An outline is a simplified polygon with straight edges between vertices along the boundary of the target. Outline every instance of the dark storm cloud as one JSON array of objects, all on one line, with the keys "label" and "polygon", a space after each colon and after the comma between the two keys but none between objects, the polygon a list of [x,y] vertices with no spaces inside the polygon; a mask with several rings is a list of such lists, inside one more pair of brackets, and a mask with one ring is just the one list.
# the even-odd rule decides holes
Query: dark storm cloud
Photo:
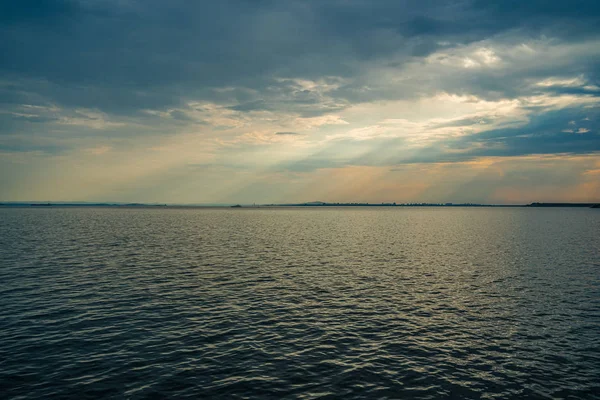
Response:
[{"label": "dark storm cloud", "polygon": [[[168,1],[39,1],[1,1],[0,12],[2,20],[0,73],[20,87],[21,97],[26,95],[40,102],[47,101],[71,107],[97,108],[109,113],[127,114],[146,109],[161,109],[180,106],[185,100],[203,99],[212,101],[220,98],[210,88],[228,86],[242,86],[262,91],[273,86],[272,76],[290,76],[316,79],[325,76],[355,77],[360,71],[360,63],[386,59],[392,56],[400,63],[432,52],[450,44],[465,44],[516,29],[527,35],[551,34],[569,41],[569,37],[595,34],[599,22],[599,7],[596,1],[549,2],[545,1],[398,1],[334,0],[299,2],[295,1],[236,1],[200,2],[180,0]],[[264,109],[268,105],[251,96],[232,108],[241,111]],[[482,91],[495,90],[493,80],[478,81],[474,78],[464,90],[479,86]],[[328,112],[328,107],[303,110],[307,115]],[[3,90],[1,102],[16,101],[15,96]],[[339,90],[340,98],[353,100],[351,86],[348,91]],[[297,99],[289,104],[290,109],[302,102]],[[304,99],[306,105],[319,100]]]},{"label": "dark storm cloud", "polygon": [[[46,25],[63,19],[67,17],[76,15],[79,9],[77,2],[69,0],[23,0],[15,1],[5,0],[0,3],[0,23],[9,25],[16,24],[35,24]],[[59,22],[65,22],[64,20]]]},{"label": "dark storm cloud", "polygon": [[522,26],[526,29],[538,29],[542,30],[550,28],[549,23],[553,24],[552,29],[564,28],[560,33],[564,35],[584,33],[590,29],[597,22],[600,11],[600,5],[597,1],[589,0],[556,1],[536,0],[521,1],[517,0],[501,0],[495,1],[477,0],[472,3],[472,10],[493,17],[493,24],[498,27],[511,26]]}]

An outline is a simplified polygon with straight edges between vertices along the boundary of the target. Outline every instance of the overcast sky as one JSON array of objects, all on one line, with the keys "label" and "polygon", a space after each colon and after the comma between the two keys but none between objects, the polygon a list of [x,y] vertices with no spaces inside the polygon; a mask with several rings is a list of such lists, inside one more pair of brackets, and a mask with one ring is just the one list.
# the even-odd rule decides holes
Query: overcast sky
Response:
[{"label": "overcast sky", "polygon": [[312,201],[525,203],[535,201],[600,202],[600,3],[596,0],[501,0],[316,0],[312,1],[266,0],[187,1],[183,0],[0,0],[0,200],[165,202],[170,203],[271,203]]}]

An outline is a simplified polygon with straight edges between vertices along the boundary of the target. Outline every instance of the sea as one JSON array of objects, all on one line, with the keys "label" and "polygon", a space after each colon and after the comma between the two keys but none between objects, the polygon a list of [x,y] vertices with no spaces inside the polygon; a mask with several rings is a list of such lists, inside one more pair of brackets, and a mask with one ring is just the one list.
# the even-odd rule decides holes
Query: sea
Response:
[{"label": "sea", "polygon": [[171,208],[16,207],[0,209],[0,399],[153,399],[172,398],[213,399],[600,399],[600,210],[583,208],[344,207],[183,209]]}]

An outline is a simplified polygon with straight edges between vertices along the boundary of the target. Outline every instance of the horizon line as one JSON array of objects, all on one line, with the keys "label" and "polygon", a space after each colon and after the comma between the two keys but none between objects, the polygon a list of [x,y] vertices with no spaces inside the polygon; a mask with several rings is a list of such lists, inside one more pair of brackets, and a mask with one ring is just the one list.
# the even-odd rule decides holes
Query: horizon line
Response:
[{"label": "horizon line", "polygon": [[417,201],[409,202],[330,202],[319,201],[277,203],[260,203],[230,202],[216,203],[182,203],[160,202],[134,202],[112,201],[56,201],[46,200],[42,201],[38,200],[22,201],[4,201],[0,200],[0,206],[12,205],[19,206],[35,205],[62,206],[125,206],[137,207],[146,206],[179,207],[229,207],[233,206],[254,207],[275,207],[296,206],[301,207],[342,206],[366,206],[375,207],[379,206],[390,207],[423,206],[454,207],[461,206],[516,207],[553,205],[557,206],[561,205],[570,206],[592,206],[600,204],[600,201],[582,202],[541,202],[539,201],[527,203],[488,203],[466,202],[421,202]]}]

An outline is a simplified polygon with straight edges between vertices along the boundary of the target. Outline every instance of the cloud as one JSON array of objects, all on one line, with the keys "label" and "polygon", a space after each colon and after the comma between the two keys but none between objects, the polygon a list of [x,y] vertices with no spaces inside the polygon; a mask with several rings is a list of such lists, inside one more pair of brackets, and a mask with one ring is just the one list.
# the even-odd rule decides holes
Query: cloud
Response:
[{"label": "cloud", "polygon": [[257,101],[253,101],[233,106],[227,107],[229,109],[236,111],[240,111],[244,112],[262,110],[268,110],[270,107],[262,100],[255,100]]},{"label": "cloud", "polygon": [[[85,189],[95,193],[133,186],[136,179],[173,186],[178,180],[191,191],[198,179],[185,165],[208,163],[221,166],[217,169],[199,169],[213,185],[229,186],[226,166],[256,177],[257,182],[276,177],[312,176],[317,181],[336,171],[345,178],[351,169],[368,182],[366,171],[376,174],[409,165],[474,163],[483,158],[594,154],[600,151],[598,106],[600,101],[600,9],[597,1],[575,0],[571,2],[455,0],[331,0],[304,2],[227,0],[216,2],[142,0],[25,0],[0,3],[0,117],[0,151],[15,155],[0,165],[2,182],[11,182],[15,159],[33,181],[36,177],[34,168],[66,172],[71,162],[87,167],[93,176],[106,180],[103,187]],[[97,167],[105,159],[146,168],[121,176],[114,186]],[[235,195],[233,189],[215,188],[213,195],[222,198]],[[413,184],[410,190],[426,195],[421,185]],[[138,193],[149,194],[152,183]],[[377,190],[393,187],[386,183]]]},{"label": "cloud", "polygon": [[[330,1],[301,4],[292,1],[266,2],[225,1],[218,4],[175,0],[168,4],[155,0],[142,2],[109,0],[104,2],[45,1],[32,9],[27,1],[4,5],[7,24],[1,29],[6,40],[0,45],[3,55],[0,70],[14,77],[21,88],[61,103],[116,113],[130,112],[141,109],[175,107],[186,99],[216,100],[213,90],[226,86],[243,87],[262,92],[289,84],[284,78],[316,81],[330,75],[355,80],[368,65],[392,63],[398,67],[435,53],[471,45],[498,35],[508,35],[518,27],[526,40],[546,33],[574,41],[568,31],[551,29],[577,21],[575,30],[594,32],[593,23],[598,21],[598,8],[595,2],[582,1],[573,6],[523,5],[506,6],[494,3],[440,1],[433,3],[418,1],[382,1],[377,3],[355,0],[351,2]],[[504,58],[492,46],[477,48],[464,58],[485,65]],[[262,109],[269,102],[265,99],[246,99],[231,106],[243,111]]]},{"label": "cloud", "polygon": [[[518,127],[486,130],[476,133],[446,140],[442,140],[422,149],[415,155],[403,162],[426,162],[457,161],[473,159],[477,157],[494,156],[519,156],[539,154],[590,154],[600,152],[600,136],[592,133],[588,128],[580,128],[577,132],[581,135],[573,135],[573,130],[564,128],[570,126],[569,121],[576,117],[580,119],[590,111],[583,111],[578,108],[570,108],[540,113],[532,116],[528,124]],[[598,113],[600,108],[593,112],[594,117],[589,124],[596,130],[600,122]],[[457,152],[452,150],[463,150]]]},{"label": "cloud", "polygon": [[23,0],[18,2],[4,2],[0,3],[0,22],[4,24],[28,24],[37,25],[35,24],[45,25],[49,22],[60,22],[65,23],[64,18],[73,17],[79,12],[79,6],[77,2],[68,0]]},{"label": "cloud", "polygon": [[94,155],[102,155],[108,152],[112,149],[110,146],[99,146],[93,148],[87,149],[87,153],[88,152]]}]

